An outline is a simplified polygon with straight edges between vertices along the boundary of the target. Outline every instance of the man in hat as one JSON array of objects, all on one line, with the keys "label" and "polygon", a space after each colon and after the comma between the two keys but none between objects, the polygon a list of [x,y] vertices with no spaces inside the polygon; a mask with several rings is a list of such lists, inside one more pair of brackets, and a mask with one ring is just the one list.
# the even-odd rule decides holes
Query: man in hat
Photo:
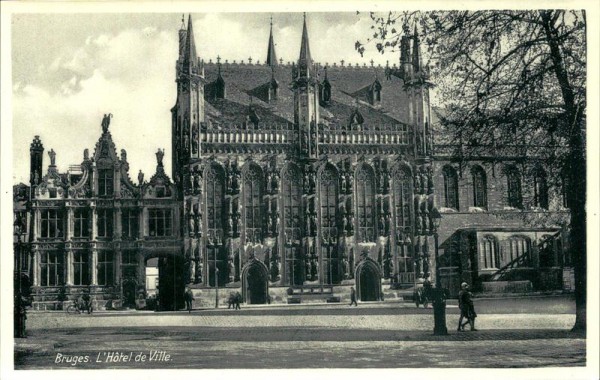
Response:
[{"label": "man in hat", "polygon": [[[477,331],[475,328],[475,322],[476,314],[474,309],[474,305],[472,299],[472,294],[469,290],[469,286],[465,281],[461,285],[461,290],[458,297],[459,303],[459,308],[461,312],[459,320],[458,325],[457,331],[464,331],[464,326],[469,323],[472,331]],[[463,318],[467,318],[467,321],[463,323]]]}]

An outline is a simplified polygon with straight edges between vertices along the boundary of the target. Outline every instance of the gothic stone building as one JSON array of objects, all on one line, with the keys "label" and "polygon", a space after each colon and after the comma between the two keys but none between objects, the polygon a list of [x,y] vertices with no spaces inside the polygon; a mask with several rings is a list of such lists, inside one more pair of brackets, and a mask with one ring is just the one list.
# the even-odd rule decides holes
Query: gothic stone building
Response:
[{"label": "gothic stone building", "polygon": [[[455,295],[462,280],[484,291],[530,291],[534,289],[562,289],[568,260],[564,225],[569,216],[543,167],[516,154],[488,154],[467,162],[456,159],[456,146],[434,145],[433,126],[438,122],[430,104],[427,70],[421,66],[418,33],[402,38],[400,62],[390,67],[317,64],[311,56],[307,26],[304,22],[298,61],[289,65],[277,59],[271,30],[266,62],[204,61],[198,57],[191,18],[179,31],[179,48],[176,69],[177,99],[172,111],[172,176],[166,175],[162,162],[164,151],[157,152],[157,171],[146,183],[141,172],[136,184],[130,179],[125,149],[118,156],[109,131],[110,115],[105,115],[102,134],[91,157],[86,149],[82,163],[63,175],[56,170],[54,151],[50,151],[50,167],[41,179],[43,148],[37,135],[31,146],[31,184],[15,186],[15,212],[30,224],[22,269],[31,279],[34,306],[51,309],[62,300],[75,298],[84,288],[90,288],[99,307],[131,304],[147,295],[145,267],[157,265],[159,301],[163,309],[181,308],[184,285],[193,289],[196,307],[213,305],[220,288],[222,302],[231,291],[239,291],[246,303],[332,301],[348,298],[350,286],[355,286],[360,300],[371,301],[400,297],[434,275],[437,251],[443,285]],[[558,221],[542,228],[527,221],[538,216]],[[442,215],[438,228],[433,218]]]}]

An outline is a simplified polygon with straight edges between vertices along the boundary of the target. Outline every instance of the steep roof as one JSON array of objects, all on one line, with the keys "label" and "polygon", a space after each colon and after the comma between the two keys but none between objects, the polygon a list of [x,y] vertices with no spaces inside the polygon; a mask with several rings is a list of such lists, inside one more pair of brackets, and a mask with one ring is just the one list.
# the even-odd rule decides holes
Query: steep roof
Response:
[{"label": "steep roof", "polygon": [[[321,123],[343,126],[347,124],[356,107],[356,101],[358,98],[360,111],[364,119],[364,125],[366,129],[399,123],[408,124],[407,95],[404,89],[404,81],[393,75],[386,75],[384,67],[329,66],[327,70],[327,78],[331,86],[331,104],[320,107]],[[206,98],[206,117],[214,124],[243,124],[246,120],[250,96],[262,123],[293,123],[294,115],[293,92],[289,85],[292,81],[292,65],[279,65],[272,73],[272,68],[266,64],[246,64],[224,63],[220,69],[227,91],[226,99]],[[279,82],[277,99],[267,102],[255,95],[271,82],[272,78]],[[378,78],[381,85],[381,101],[376,108],[370,104],[368,92]],[[214,83],[218,76],[217,64],[205,62],[205,77],[208,83]],[[324,81],[324,67],[318,67],[319,83]]]}]

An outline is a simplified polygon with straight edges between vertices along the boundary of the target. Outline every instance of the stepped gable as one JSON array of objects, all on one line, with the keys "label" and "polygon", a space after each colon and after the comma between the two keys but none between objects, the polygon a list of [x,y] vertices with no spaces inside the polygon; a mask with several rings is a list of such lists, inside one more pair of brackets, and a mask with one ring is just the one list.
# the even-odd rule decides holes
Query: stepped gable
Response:
[{"label": "stepped gable", "polygon": [[[227,86],[227,99],[206,98],[206,114],[208,119],[212,119],[213,124],[241,124],[245,122],[251,97],[262,124],[285,123],[293,123],[294,117],[293,93],[287,84],[291,82],[292,65],[280,65],[275,68],[274,77],[279,84],[277,99],[267,103],[255,95],[271,82],[272,70],[269,65],[261,64],[221,63],[221,74]],[[360,111],[364,118],[364,127],[387,125],[402,123],[407,124],[408,116],[406,111],[408,98],[404,91],[404,81],[394,76],[386,77],[384,67],[353,67],[328,66],[328,79],[331,84],[331,105],[320,107],[321,121],[327,124],[339,123],[339,126],[346,126],[356,106],[356,94],[369,89],[376,79],[376,72],[382,86],[380,106],[376,108],[368,104],[367,98],[359,96],[360,104]],[[209,84],[217,80],[219,67],[214,63],[205,63],[205,78]],[[319,70],[320,82],[324,77],[324,67],[320,66]]]}]

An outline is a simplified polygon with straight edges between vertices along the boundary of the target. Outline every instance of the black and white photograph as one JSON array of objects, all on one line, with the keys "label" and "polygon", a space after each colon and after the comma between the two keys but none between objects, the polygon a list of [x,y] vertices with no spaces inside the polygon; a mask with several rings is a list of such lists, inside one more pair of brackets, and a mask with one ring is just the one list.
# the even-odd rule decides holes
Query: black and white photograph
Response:
[{"label": "black and white photograph", "polygon": [[[313,2],[84,3],[2,3],[2,374],[8,378],[33,378],[42,374],[129,378],[127,369],[145,370],[140,376],[248,377],[238,370],[266,370],[261,376],[314,376],[306,370],[338,369],[349,376],[372,376],[365,369],[405,378],[472,376],[482,378],[598,379],[598,43],[599,7],[589,2],[470,3],[384,2],[317,5]],[[315,376],[331,377],[335,372],[315,372]]]}]

